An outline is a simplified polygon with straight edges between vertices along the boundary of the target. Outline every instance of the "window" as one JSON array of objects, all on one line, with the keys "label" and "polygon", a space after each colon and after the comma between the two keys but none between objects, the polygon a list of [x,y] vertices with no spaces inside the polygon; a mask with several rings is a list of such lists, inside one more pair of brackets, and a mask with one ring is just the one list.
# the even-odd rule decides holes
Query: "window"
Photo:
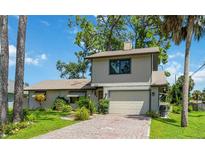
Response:
[{"label": "window", "polygon": [[131,60],[129,59],[120,59],[116,60],[110,60],[110,67],[109,65],[110,70],[110,74],[130,74],[131,72]]}]

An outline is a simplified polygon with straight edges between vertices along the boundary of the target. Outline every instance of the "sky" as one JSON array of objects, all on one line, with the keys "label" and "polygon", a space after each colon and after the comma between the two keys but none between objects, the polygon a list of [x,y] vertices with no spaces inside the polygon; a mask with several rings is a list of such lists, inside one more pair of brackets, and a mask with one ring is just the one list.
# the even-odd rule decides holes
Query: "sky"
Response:
[{"label": "sky", "polygon": [[[26,82],[30,85],[34,84],[43,80],[54,79],[60,79],[60,73],[56,69],[56,63],[58,59],[65,62],[77,61],[74,52],[81,50],[74,43],[76,33],[80,30],[73,28],[68,28],[68,16],[28,16],[26,43],[25,73],[24,77]],[[171,47],[168,51],[169,58],[168,63],[161,68],[161,69],[170,71],[171,75],[167,80],[172,84],[175,80],[175,74],[177,78],[178,77],[183,74],[184,56],[185,44],[184,42],[178,46],[174,45],[174,43],[171,43]],[[9,16],[9,50],[10,54],[9,65],[9,79],[14,81],[15,75],[15,66],[16,44],[17,36],[18,16]],[[190,67],[190,75],[205,62],[205,37],[198,42],[193,40],[191,48]],[[205,68],[197,72],[193,77],[195,85],[194,89],[198,89],[201,90],[205,88]],[[93,22],[95,22],[95,16],[88,16],[88,19]]]}]

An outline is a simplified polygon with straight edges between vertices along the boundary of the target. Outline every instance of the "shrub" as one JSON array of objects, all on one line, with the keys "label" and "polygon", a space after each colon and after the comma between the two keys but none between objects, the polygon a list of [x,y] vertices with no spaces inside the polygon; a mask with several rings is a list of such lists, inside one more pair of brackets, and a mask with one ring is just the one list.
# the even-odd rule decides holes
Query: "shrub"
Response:
[{"label": "shrub", "polygon": [[72,111],[72,107],[69,105],[63,105],[62,111],[65,112],[71,112]]},{"label": "shrub", "polygon": [[54,103],[54,105],[53,109],[59,111],[68,112],[72,111],[72,107],[70,105],[66,104],[66,101],[60,98],[57,98]]},{"label": "shrub", "polygon": [[102,99],[99,101],[98,112],[104,114],[108,113],[109,104],[109,100],[105,99]]},{"label": "shrub", "polygon": [[4,126],[3,127],[3,133],[6,135],[12,135],[16,133],[22,129],[26,128],[30,125],[32,124],[28,122],[22,122],[20,123],[14,124],[10,123],[12,124],[8,124]]},{"label": "shrub", "polygon": [[87,108],[85,107],[81,107],[83,108],[77,109],[77,111],[75,113],[76,119],[79,120],[88,120],[89,118],[89,112]]},{"label": "shrub", "polygon": [[77,102],[79,108],[86,107],[88,110],[89,106],[89,101],[90,101],[88,97],[80,97],[80,98]]},{"label": "shrub", "polygon": [[46,108],[45,111],[48,112],[52,112],[53,111],[52,108]]},{"label": "shrub", "polygon": [[172,108],[172,112],[178,114],[182,113],[181,112],[181,108],[182,109],[181,105],[173,105]]},{"label": "shrub", "polygon": [[23,109],[23,117],[27,117],[25,116],[29,115],[29,109]]},{"label": "shrub", "polygon": [[160,117],[159,113],[152,111],[148,112],[147,111],[146,115],[153,118],[159,118]]},{"label": "shrub", "polygon": [[188,112],[192,112],[193,111],[193,107],[194,106],[190,105],[188,107]]},{"label": "shrub", "polygon": [[38,94],[35,96],[35,100],[39,103],[40,107],[42,107],[42,103],[46,100],[46,98],[45,94]]},{"label": "shrub", "polygon": [[28,115],[24,118],[28,121],[36,121],[37,120],[37,116],[34,114],[30,114]]},{"label": "shrub", "polygon": [[38,111],[46,111],[46,109],[44,108],[37,108]]},{"label": "shrub", "polygon": [[79,101],[77,103],[79,107],[80,108],[84,107],[88,109],[91,115],[96,111],[96,108],[94,102],[90,99],[86,97],[80,97]]}]

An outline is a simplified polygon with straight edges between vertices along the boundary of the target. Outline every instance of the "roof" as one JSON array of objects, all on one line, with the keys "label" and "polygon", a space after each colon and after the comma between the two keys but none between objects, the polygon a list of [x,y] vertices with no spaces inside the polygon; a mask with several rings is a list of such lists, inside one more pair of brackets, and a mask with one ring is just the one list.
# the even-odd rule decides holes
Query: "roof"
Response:
[{"label": "roof", "polygon": [[153,53],[159,53],[159,48],[155,47],[151,48],[141,48],[137,49],[125,50],[109,51],[102,52],[96,53],[92,55],[85,57],[88,59],[98,58],[111,57],[119,56],[134,55],[150,54]]},{"label": "roof", "polygon": [[164,73],[165,72],[159,71],[153,71],[152,74],[152,86],[161,86],[169,84],[168,83],[166,79],[166,77]]},{"label": "roof", "polygon": [[46,80],[33,85],[25,88],[23,89],[27,91],[38,90],[67,90],[72,89],[70,90],[74,89],[72,90],[81,89],[92,89],[92,87],[90,85],[90,80],[84,79],[70,79],[66,80]]}]

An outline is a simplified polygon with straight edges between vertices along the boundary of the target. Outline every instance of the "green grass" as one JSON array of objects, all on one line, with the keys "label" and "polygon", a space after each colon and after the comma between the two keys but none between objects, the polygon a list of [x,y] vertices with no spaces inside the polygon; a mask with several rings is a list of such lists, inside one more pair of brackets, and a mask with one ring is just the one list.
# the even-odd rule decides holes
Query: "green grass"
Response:
[{"label": "green grass", "polygon": [[30,138],[47,133],[54,130],[70,125],[76,123],[76,121],[63,120],[59,117],[64,116],[69,114],[64,112],[48,111],[28,111],[37,115],[37,119],[33,124],[26,128],[21,130],[15,134],[14,135],[5,137],[7,139],[26,139]]},{"label": "green grass", "polygon": [[152,119],[151,126],[150,138],[154,139],[158,138],[159,139],[190,139],[195,138],[200,139],[205,138],[205,112],[194,111],[194,112],[189,113],[189,123],[188,127],[184,128],[180,127],[180,125],[181,115],[179,114],[170,113],[169,115],[169,119],[162,119],[160,118]]}]

